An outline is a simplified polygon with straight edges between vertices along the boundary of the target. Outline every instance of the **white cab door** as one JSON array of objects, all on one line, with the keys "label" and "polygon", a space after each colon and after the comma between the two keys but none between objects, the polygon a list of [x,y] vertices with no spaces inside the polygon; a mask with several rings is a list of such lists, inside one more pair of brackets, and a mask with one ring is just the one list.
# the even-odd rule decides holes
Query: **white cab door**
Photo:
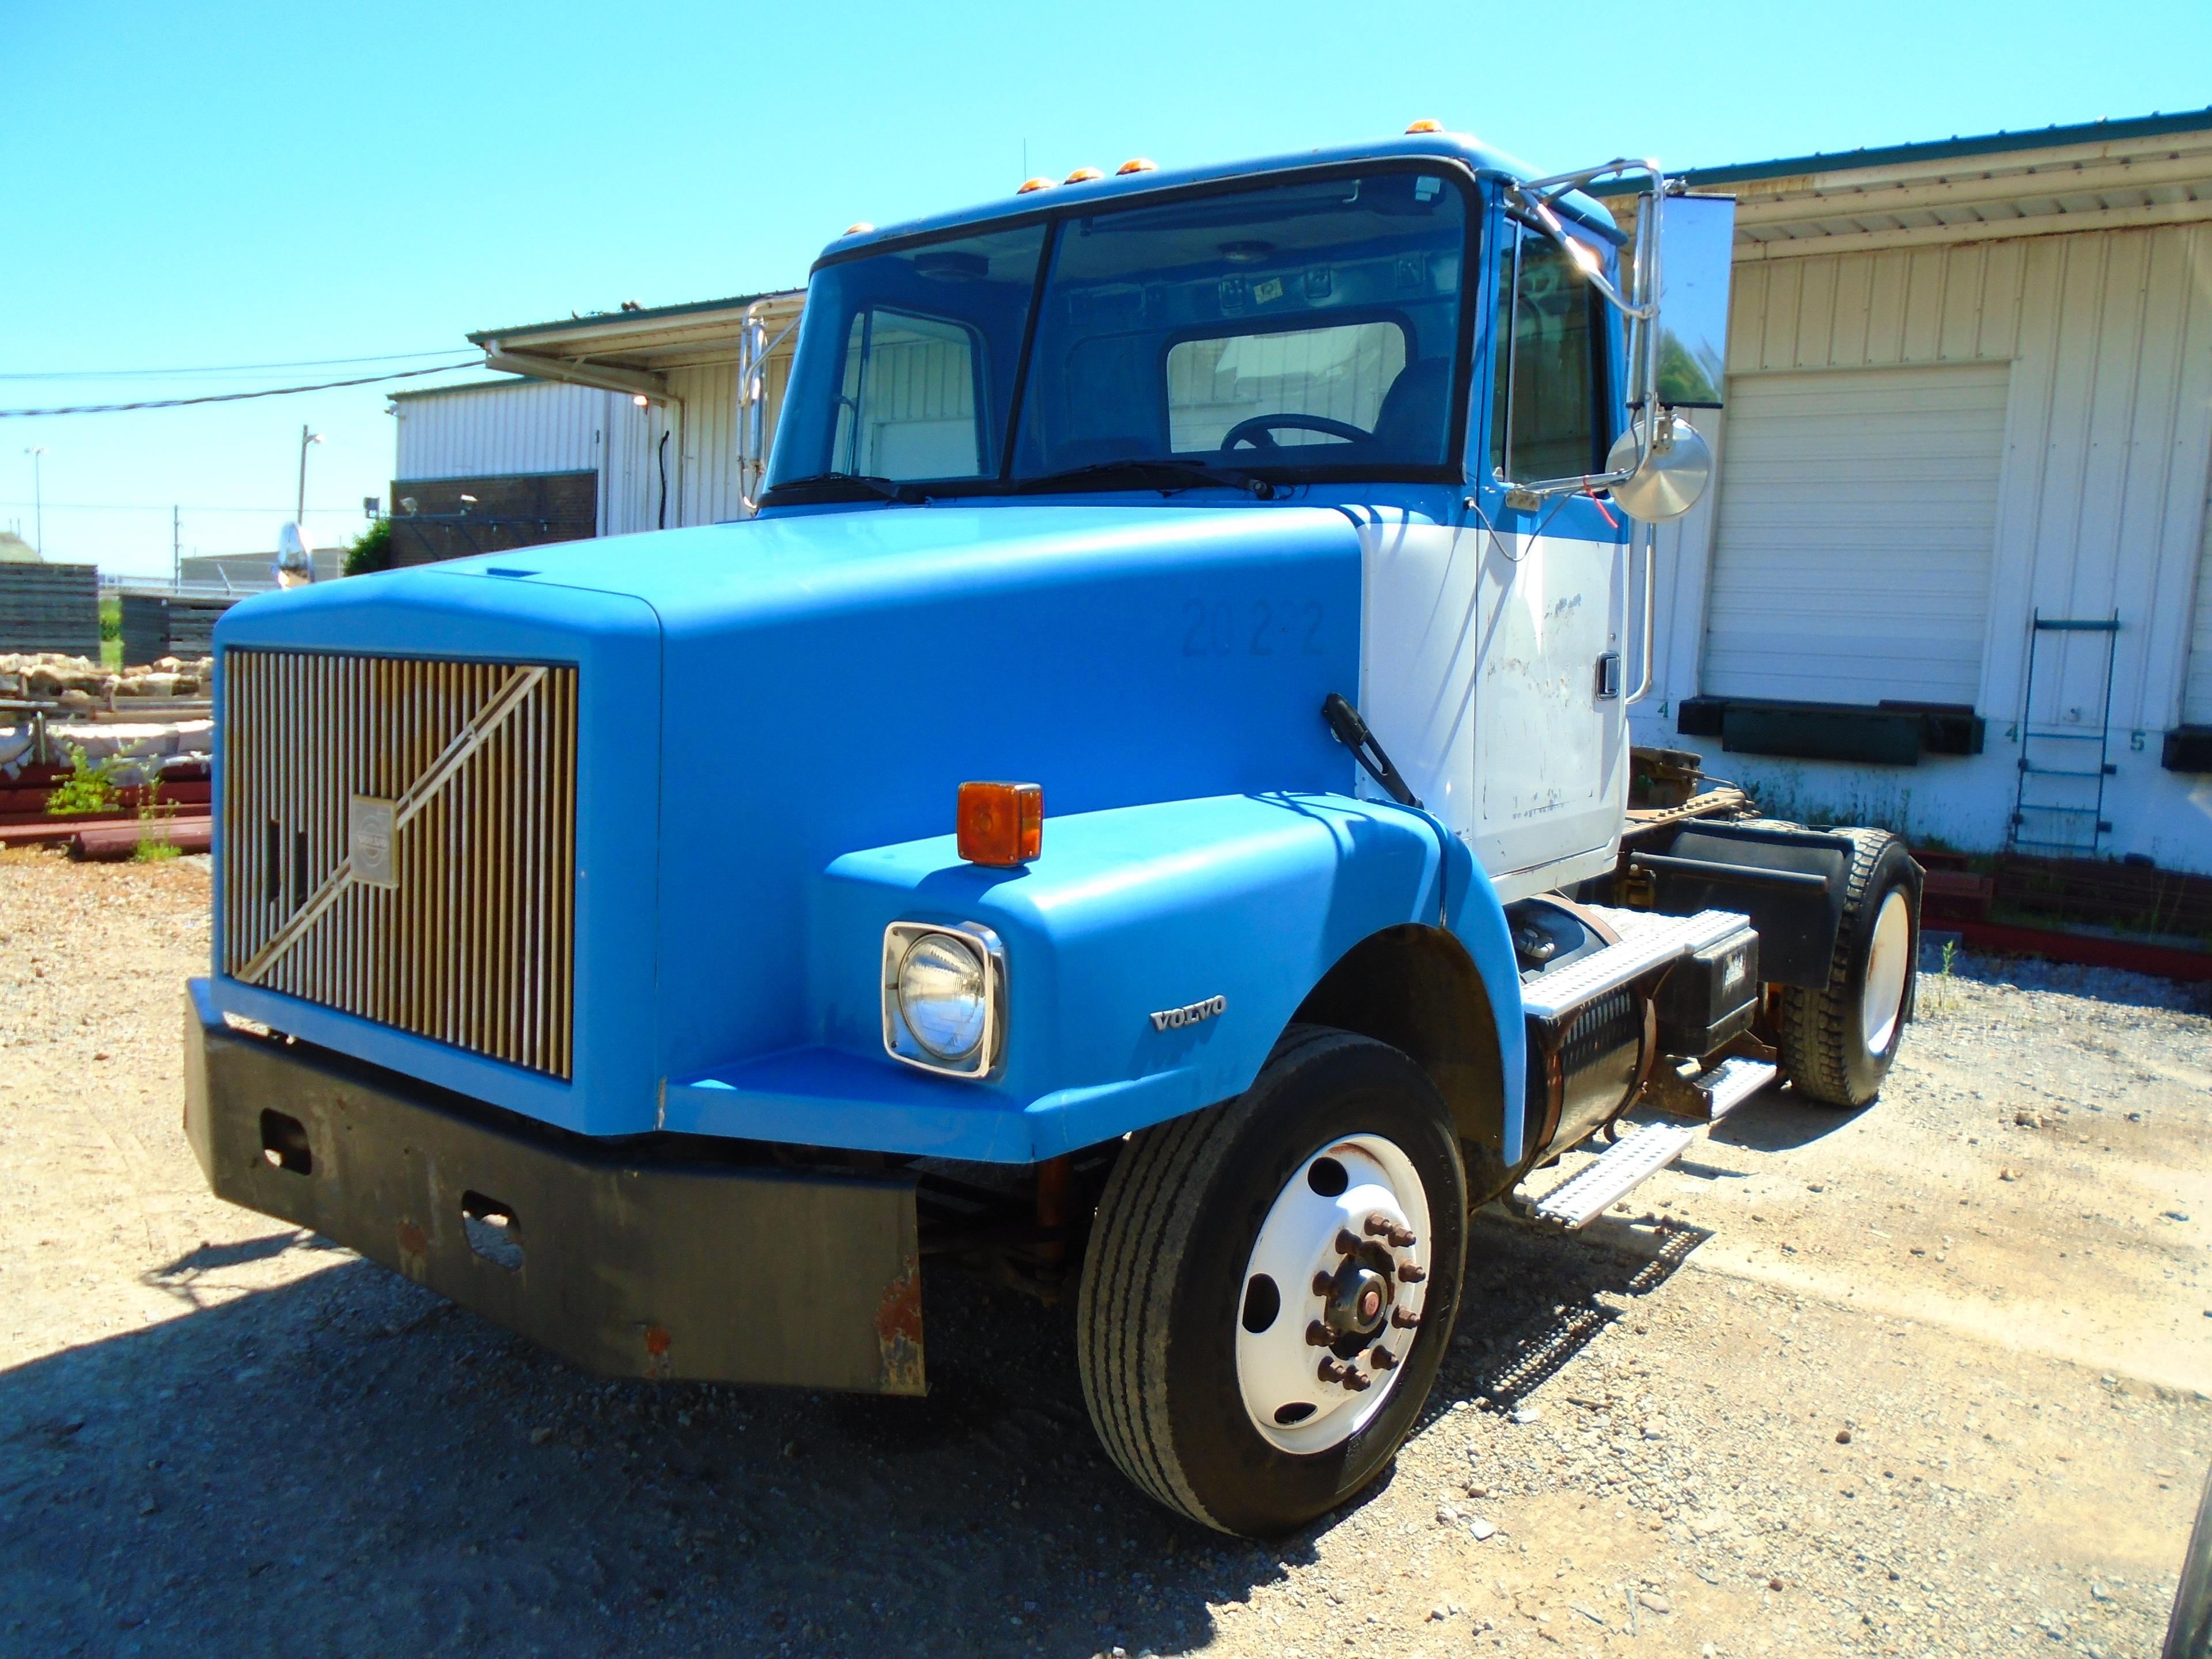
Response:
[{"label": "white cab door", "polygon": [[1548,536],[1534,538],[1401,521],[1370,524],[1364,534],[1361,712],[1417,795],[1472,851],[1509,899],[1578,878],[1610,865],[1626,804],[1627,740],[1621,696],[1601,695],[1601,659],[1622,649],[1622,550],[1611,543]]}]

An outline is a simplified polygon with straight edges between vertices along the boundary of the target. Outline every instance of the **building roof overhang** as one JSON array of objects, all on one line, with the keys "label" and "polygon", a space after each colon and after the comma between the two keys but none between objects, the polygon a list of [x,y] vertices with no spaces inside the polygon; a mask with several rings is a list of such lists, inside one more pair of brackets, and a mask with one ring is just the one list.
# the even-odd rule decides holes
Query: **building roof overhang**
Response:
[{"label": "building roof overhang", "polygon": [[558,321],[477,331],[466,337],[484,352],[486,367],[504,373],[599,387],[662,400],[670,396],[669,374],[675,369],[738,362],[747,328],[757,322],[770,339],[796,319],[804,304],[803,290],[779,290],[689,304],[605,313]]},{"label": "building roof overhang", "polygon": [[2212,221],[2212,109],[2196,112],[1692,170],[1686,176],[1694,190],[1737,197],[1736,240],[1738,260],[1866,251]]}]

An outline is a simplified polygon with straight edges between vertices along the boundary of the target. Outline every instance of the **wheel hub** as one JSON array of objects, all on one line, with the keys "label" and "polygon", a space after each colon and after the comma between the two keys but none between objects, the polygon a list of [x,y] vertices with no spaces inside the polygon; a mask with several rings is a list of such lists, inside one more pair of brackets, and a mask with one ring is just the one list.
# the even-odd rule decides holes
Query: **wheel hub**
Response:
[{"label": "wheel hub", "polygon": [[1430,1211],[1419,1176],[1400,1148],[1377,1136],[1361,1134],[1325,1147],[1291,1176],[1263,1220],[1248,1265],[1236,1349],[1239,1389],[1252,1423],[1270,1443],[1293,1454],[1323,1451],[1348,1439],[1382,1406],[1417,1339],[1425,1304]]},{"label": "wheel hub", "polygon": [[1395,1295],[1391,1282],[1383,1273],[1349,1258],[1333,1279],[1322,1317],[1335,1337],[1368,1337],[1383,1326]]}]

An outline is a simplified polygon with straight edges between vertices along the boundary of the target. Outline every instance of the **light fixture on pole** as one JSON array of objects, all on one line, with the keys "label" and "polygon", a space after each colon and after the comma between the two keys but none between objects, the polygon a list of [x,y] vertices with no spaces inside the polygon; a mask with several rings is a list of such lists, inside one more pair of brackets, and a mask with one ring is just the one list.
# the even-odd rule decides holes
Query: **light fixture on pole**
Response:
[{"label": "light fixture on pole", "polygon": [[308,426],[303,423],[301,436],[298,476],[298,492],[295,510],[295,523],[302,522],[304,516],[305,474],[308,446],[323,442],[322,434],[312,433]]},{"label": "light fixture on pole", "polygon": [[34,477],[34,526],[35,547],[44,556],[41,459],[47,451],[46,447],[26,447],[25,453],[33,459]]}]

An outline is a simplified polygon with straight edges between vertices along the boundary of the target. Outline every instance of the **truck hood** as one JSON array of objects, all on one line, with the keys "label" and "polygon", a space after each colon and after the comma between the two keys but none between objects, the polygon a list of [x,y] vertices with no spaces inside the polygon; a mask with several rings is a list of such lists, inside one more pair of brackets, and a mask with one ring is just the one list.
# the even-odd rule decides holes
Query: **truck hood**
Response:
[{"label": "truck hood", "polygon": [[842,855],[949,832],[958,783],[973,778],[1035,781],[1045,787],[1047,864],[1053,816],[1248,793],[1351,791],[1355,766],[1319,718],[1328,692],[1358,693],[1359,535],[1349,514],[1309,507],[1020,504],[793,514],[724,526],[534,548],[258,598],[234,608],[219,629],[219,644],[579,664],[577,1088],[563,1099],[472,1066],[437,1080],[592,1133],[651,1128],[663,1085],[829,1037],[806,959],[815,878]]}]

